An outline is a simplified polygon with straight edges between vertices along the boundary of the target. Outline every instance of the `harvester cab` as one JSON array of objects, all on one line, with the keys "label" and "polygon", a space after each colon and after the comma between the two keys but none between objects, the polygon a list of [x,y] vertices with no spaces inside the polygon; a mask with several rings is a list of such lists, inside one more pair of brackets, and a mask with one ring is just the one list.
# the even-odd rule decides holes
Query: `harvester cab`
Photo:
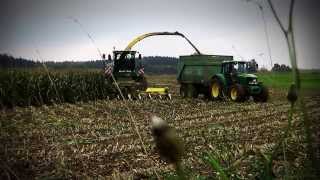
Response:
[{"label": "harvester cab", "polygon": [[136,58],[137,51],[113,51],[114,70],[114,74],[115,73],[119,74],[132,73],[133,76],[131,77],[135,78],[139,76],[143,76],[144,75],[137,72],[143,72],[141,71],[143,67],[141,61],[141,56],[139,53],[139,58]]},{"label": "harvester cab", "polygon": [[136,51],[113,51],[114,62],[117,68],[115,70],[116,72],[127,71],[131,72],[135,70],[135,66],[136,62],[135,61],[136,59],[135,54],[136,56]]},{"label": "harvester cab", "polygon": [[147,83],[146,79],[144,75],[144,69],[141,61],[142,57],[137,51],[113,51],[113,58],[109,54],[106,61],[105,66],[105,75],[107,79],[108,83],[115,85],[114,82],[116,80],[117,84],[125,97],[130,98],[135,98],[139,96],[139,93],[143,92],[147,90]]}]

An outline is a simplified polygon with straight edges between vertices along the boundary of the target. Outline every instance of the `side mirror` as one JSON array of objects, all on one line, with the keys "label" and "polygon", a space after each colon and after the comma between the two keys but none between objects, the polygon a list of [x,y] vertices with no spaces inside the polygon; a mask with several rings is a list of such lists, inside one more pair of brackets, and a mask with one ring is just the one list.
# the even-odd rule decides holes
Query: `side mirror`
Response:
[{"label": "side mirror", "polygon": [[141,54],[139,54],[138,59],[140,59],[141,61],[142,57]]},{"label": "side mirror", "polygon": [[106,57],[105,54],[102,54],[102,58],[104,61]]},{"label": "side mirror", "polygon": [[112,55],[108,54],[108,60],[111,61],[111,56]]}]

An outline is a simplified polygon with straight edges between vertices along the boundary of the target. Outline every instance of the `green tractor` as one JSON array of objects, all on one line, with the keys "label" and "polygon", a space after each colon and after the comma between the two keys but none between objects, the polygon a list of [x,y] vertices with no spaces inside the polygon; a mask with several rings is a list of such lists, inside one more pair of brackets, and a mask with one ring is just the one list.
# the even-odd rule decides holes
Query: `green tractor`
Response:
[{"label": "green tractor", "polygon": [[228,61],[222,63],[221,69],[221,73],[217,73],[212,79],[210,86],[211,93],[209,97],[216,99],[221,99],[225,93],[234,101],[240,102],[246,100],[251,96],[257,102],[266,102],[268,99],[268,91],[267,87],[262,84],[262,82],[258,82],[256,75],[247,73],[247,62],[241,61]]},{"label": "green tractor", "polygon": [[200,94],[204,94],[204,96],[213,100],[223,99],[228,96],[232,101],[241,102],[253,97],[254,101],[259,102],[266,102],[268,99],[268,89],[264,86],[262,82],[259,82],[256,75],[247,73],[247,62],[243,61],[233,61],[233,56],[205,55],[193,55],[189,56],[180,56],[180,60],[178,64],[178,82],[181,84],[180,89],[180,95],[183,97],[190,97],[195,98]]}]

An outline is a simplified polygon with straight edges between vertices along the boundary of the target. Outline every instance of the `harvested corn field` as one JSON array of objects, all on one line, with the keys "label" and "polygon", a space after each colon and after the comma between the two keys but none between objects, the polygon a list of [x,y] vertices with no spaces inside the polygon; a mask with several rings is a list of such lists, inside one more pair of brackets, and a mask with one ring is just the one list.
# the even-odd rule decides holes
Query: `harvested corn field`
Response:
[{"label": "harvested corn field", "polygon": [[[182,99],[176,95],[178,87],[172,75],[162,78],[163,83],[169,83],[171,89],[176,90],[172,101],[162,100],[134,101],[100,100],[83,103],[45,105],[38,107],[30,107],[2,110],[1,114],[0,149],[1,169],[0,178],[17,177],[21,179],[42,178],[84,178],[89,177],[112,178],[156,178],[155,171],[161,177],[171,177],[175,169],[160,158],[155,148],[150,129],[151,128],[149,115],[154,114],[164,119],[168,124],[176,129],[178,134],[184,140],[186,153],[183,162],[186,171],[190,172],[194,178],[206,177],[217,178],[217,174],[204,159],[206,153],[213,154],[227,173],[230,178],[253,178],[258,176],[264,167],[263,154],[271,152],[282,136],[287,125],[290,105],[286,98],[286,92],[278,89],[270,89],[271,99],[266,103],[256,103],[251,100],[244,103],[236,103],[228,101],[208,101],[204,99]],[[281,147],[274,160],[272,170],[275,177],[283,178],[284,176],[305,177],[302,170],[307,164],[305,136],[300,111],[296,111],[293,115],[292,128],[286,141]],[[319,117],[320,95],[305,96],[305,102],[310,119],[315,121]],[[127,112],[126,103],[133,113],[134,119],[147,151],[146,155]]]}]

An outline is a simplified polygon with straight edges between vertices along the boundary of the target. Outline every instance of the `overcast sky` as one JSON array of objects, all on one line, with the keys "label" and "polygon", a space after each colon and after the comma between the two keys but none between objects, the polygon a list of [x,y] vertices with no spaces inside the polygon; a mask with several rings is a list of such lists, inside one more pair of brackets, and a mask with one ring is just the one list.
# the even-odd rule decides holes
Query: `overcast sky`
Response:
[{"label": "overcast sky", "polygon": [[[39,59],[39,54],[46,60],[60,61],[65,60],[84,60],[99,59],[99,55],[95,47],[99,48],[104,53],[111,53],[114,46],[119,50],[124,49],[131,39],[146,32],[163,31],[178,31],[186,35],[198,48],[202,52],[208,54],[219,54],[234,55],[236,59],[256,59],[260,66],[271,67],[261,13],[257,6],[244,0],[1,0],[0,13],[0,53],[8,53],[14,56],[35,59]],[[296,0],[296,6],[294,10],[294,27],[299,65],[303,68],[320,68],[320,47],[318,43],[320,30],[319,26],[320,12],[319,0]],[[159,55],[164,56],[177,56],[195,53],[192,47],[179,37],[170,37],[160,36],[146,39],[133,48],[145,56]],[[265,1],[261,1],[263,5],[271,47],[271,54],[273,62],[289,64],[286,42],[280,30]],[[289,0],[273,0],[282,21],[287,23]],[[83,27],[94,38],[94,45],[81,28],[68,17],[74,17],[81,23]]]}]

